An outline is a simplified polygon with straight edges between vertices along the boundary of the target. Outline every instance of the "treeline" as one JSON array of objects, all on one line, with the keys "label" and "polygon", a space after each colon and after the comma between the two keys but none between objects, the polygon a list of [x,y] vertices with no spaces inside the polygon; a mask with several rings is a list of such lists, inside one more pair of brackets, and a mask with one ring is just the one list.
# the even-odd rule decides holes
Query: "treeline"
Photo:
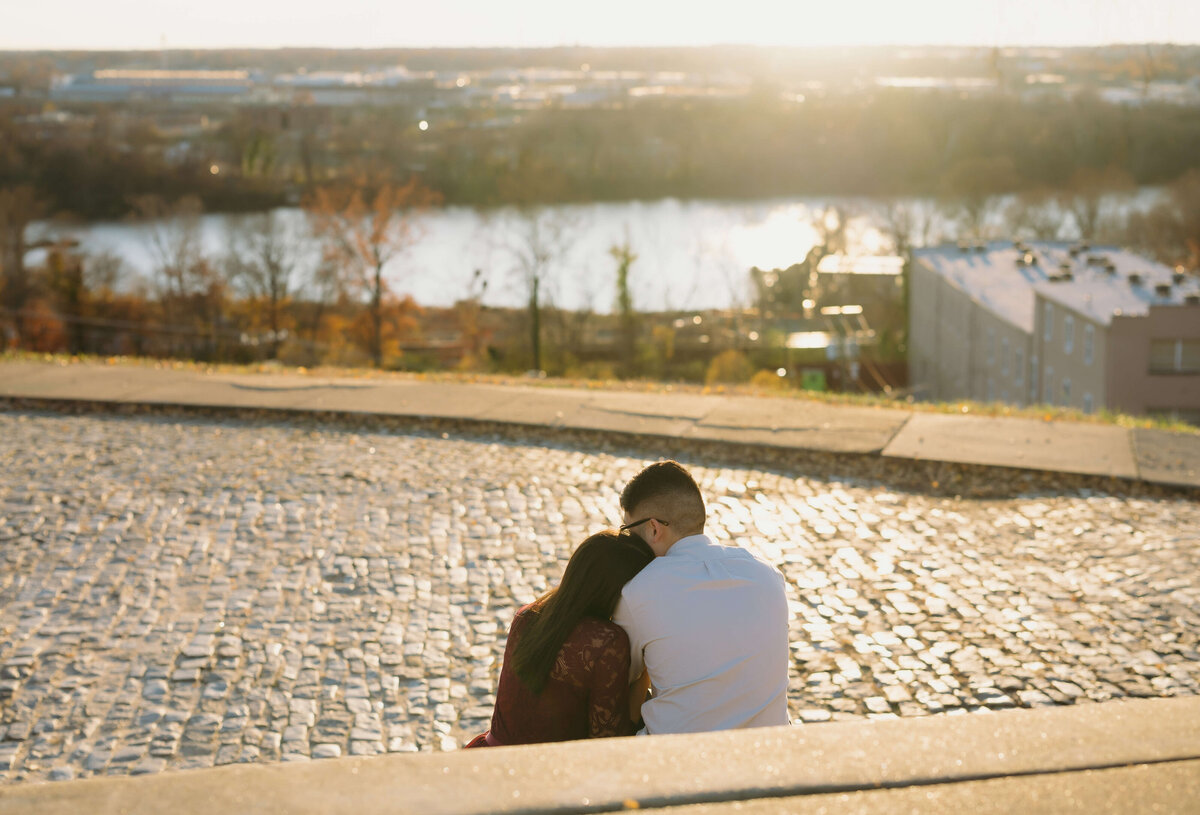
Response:
[{"label": "treeline", "polygon": [[20,124],[18,115],[0,119],[0,187],[31,186],[50,215],[88,220],[121,218],[131,213],[136,197],[155,194],[171,200],[192,194],[203,201],[209,211],[245,211],[280,205],[286,185],[278,179],[264,182],[237,174],[219,179],[211,173],[211,156],[224,152],[219,145],[173,162],[166,158],[166,149],[172,142],[149,125],[118,131],[113,112],[99,109],[83,128],[56,130]]},{"label": "treeline", "polygon": [[1065,188],[1081,170],[1117,170],[1137,185],[1163,185],[1200,166],[1200,108],[1160,104],[1117,107],[1092,96],[1024,102],[1006,95],[961,99],[944,95],[881,91],[870,96],[786,101],[766,86],[747,98],[700,101],[647,100],[613,108],[574,109],[548,108],[514,114],[488,110],[461,110],[429,114],[428,132],[417,129],[415,111],[401,108],[312,111],[242,112],[193,142],[184,156],[170,156],[170,139],[152,125],[116,128],[113,111],[94,109],[76,129],[58,131],[0,120],[0,186],[31,185],[52,211],[89,219],[123,217],[136,195],[155,194],[171,199],[187,194],[198,196],[209,211],[251,210],[303,197],[313,185],[369,174],[402,180],[415,171],[449,203],[481,206],[673,197],[758,197],[782,195],[958,196],[964,189],[993,194]]},{"label": "treeline", "polygon": [[797,194],[824,195],[936,195],[956,193],[956,176],[981,162],[1000,162],[1006,169],[984,180],[993,194],[1066,185],[1080,169],[1117,167],[1140,185],[1164,184],[1200,165],[1200,109],[1158,104],[1132,108],[1107,104],[1094,97],[1026,103],[1007,97],[964,99],[883,91],[868,99],[818,99],[788,104],[765,91],[745,100],[677,103],[649,102],[612,110],[546,110],[527,115],[506,131],[482,131],[467,124],[444,124],[441,139],[423,156],[429,182],[445,192],[447,200],[466,203],[503,203],[523,195],[558,201],[662,197],[750,197]]}]

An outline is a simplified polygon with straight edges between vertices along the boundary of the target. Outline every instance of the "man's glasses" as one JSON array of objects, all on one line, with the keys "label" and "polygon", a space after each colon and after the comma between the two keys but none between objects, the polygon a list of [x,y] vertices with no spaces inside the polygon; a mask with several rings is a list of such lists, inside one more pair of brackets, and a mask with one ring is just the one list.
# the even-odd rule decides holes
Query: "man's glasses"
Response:
[{"label": "man's glasses", "polygon": [[638,526],[653,520],[664,526],[669,526],[669,522],[652,517],[647,517],[636,521],[620,526],[618,532],[624,532],[629,531]]}]

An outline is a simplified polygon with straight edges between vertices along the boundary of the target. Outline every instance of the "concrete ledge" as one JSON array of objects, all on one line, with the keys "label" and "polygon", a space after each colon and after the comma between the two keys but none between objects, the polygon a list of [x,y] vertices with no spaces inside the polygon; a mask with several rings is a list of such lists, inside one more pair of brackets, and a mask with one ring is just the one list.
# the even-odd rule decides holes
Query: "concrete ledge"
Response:
[{"label": "concrete ledge", "polygon": [[1063,422],[1046,422],[1032,419],[926,414],[914,414],[883,451],[883,456],[910,459],[923,459],[1132,479],[1140,478],[1128,430],[1113,426]]},{"label": "concrete ledge", "polygon": [[1142,815],[1148,813],[1191,815],[1195,812],[1194,802],[1200,799],[1200,761],[1182,761],[1100,770],[1008,778],[908,788],[768,799],[743,802],[687,806],[671,810],[672,815],[766,815],[784,812],[822,813],[826,815],[896,815],[903,812],[924,815],[1012,815]]},{"label": "concrete ledge", "polygon": [[[432,754],[395,755],[270,765],[242,765],[133,778],[104,778],[0,788],[0,812],[12,815],[75,813],[329,813],[419,813],[423,815],[491,813],[580,813],[709,805],[693,811],[721,813],[753,801],[751,812],[771,812],[829,804],[828,812],[896,812],[937,800],[941,811],[1012,811],[1025,808],[1017,802],[1041,801],[1043,811],[1145,811],[1143,793],[1164,805],[1163,811],[1194,812],[1200,769],[1200,696],[901,720],[897,719],[679,736],[620,739]],[[1089,810],[1057,805],[1077,795],[1079,802],[1104,801],[1109,805]]]}]

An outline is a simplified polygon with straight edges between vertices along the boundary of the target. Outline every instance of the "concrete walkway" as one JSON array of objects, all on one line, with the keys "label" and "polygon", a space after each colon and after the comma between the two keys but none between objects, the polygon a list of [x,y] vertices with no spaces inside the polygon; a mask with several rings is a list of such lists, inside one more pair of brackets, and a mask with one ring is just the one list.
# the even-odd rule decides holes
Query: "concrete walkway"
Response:
[{"label": "concrete walkway", "polygon": [[361,414],[504,424],[731,443],[837,454],[875,455],[886,460],[940,462],[1114,478],[1200,489],[1200,435],[1073,422],[924,413],[909,410],[833,405],[793,398],[634,392],[516,385],[446,383],[412,378],[365,378],[318,376],[289,373],[227,373],[120,365],[0,362],[0,399],[104,402],[118,405],[135,404]]},{"label": "concrete walkway", "polygon": [[1200,697],[1183,697],[904,720],[897,719],[674,736],[640,737],[430,754],[403,754],[270,765],[252,764],[154,775],[0,787],[0,811],[10,815],[65,815],[69,813],[322,813],[452,815],[484,813],[568,813],[675,809],[690,815],[740,812],[921,813],[1194,813],[1200,797]]}]

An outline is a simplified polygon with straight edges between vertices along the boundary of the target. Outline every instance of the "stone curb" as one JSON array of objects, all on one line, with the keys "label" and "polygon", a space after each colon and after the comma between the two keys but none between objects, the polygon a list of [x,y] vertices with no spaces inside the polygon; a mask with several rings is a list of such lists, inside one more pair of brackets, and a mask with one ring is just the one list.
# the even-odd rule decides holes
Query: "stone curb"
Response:
[{"label": "stone curb", "polygon": [[[881,793],[885,804],[889,794],[1008,779],[1011,796],[1051,776],[1060,790],[1087,783],[1088,772],[1144,767],[1180,772],[1193,787],[1200,778],[1200,696],[909,720],[886,720],[645,738],[612,739],[434,754],[396,755],[268,765],[248,765],[161,774],[142,778],[98,778],[0,789],[0,811],[17,815],[87,811],[101,814],[170,811],[181,814],[217,811],[269,813],[419,813],[423,815],[473,815],[485,813],[585,813],[752,801],[765,804],[838,794]],[[1122,795],[1108,811],[1137,811],[1137,802]],[[1190,803],[1181,790],[1169,801],[1182,813]]]},{"label": "stone curb", "polygon": [[828,479],[840,478],[873,481],[890,488],[933,495],[972,498],[1002,498],[1022,494],[1080,489],[1132,497],[1162,498],[1181,497],[1200,501],[1200,487],[1110,476],[1058,472],[977,463],[891,456],[884,453],[838,452],[709,438],[683,438],[625,431],[442,416],[170,402],[155,402],[0,395],[0,410],[198,418],[244,421],[304,422],[366,432],[421,432],[493,439],[526,444],[564,444],[586,449],[637,456],[650,456],[733,466],[758,467]]}]

